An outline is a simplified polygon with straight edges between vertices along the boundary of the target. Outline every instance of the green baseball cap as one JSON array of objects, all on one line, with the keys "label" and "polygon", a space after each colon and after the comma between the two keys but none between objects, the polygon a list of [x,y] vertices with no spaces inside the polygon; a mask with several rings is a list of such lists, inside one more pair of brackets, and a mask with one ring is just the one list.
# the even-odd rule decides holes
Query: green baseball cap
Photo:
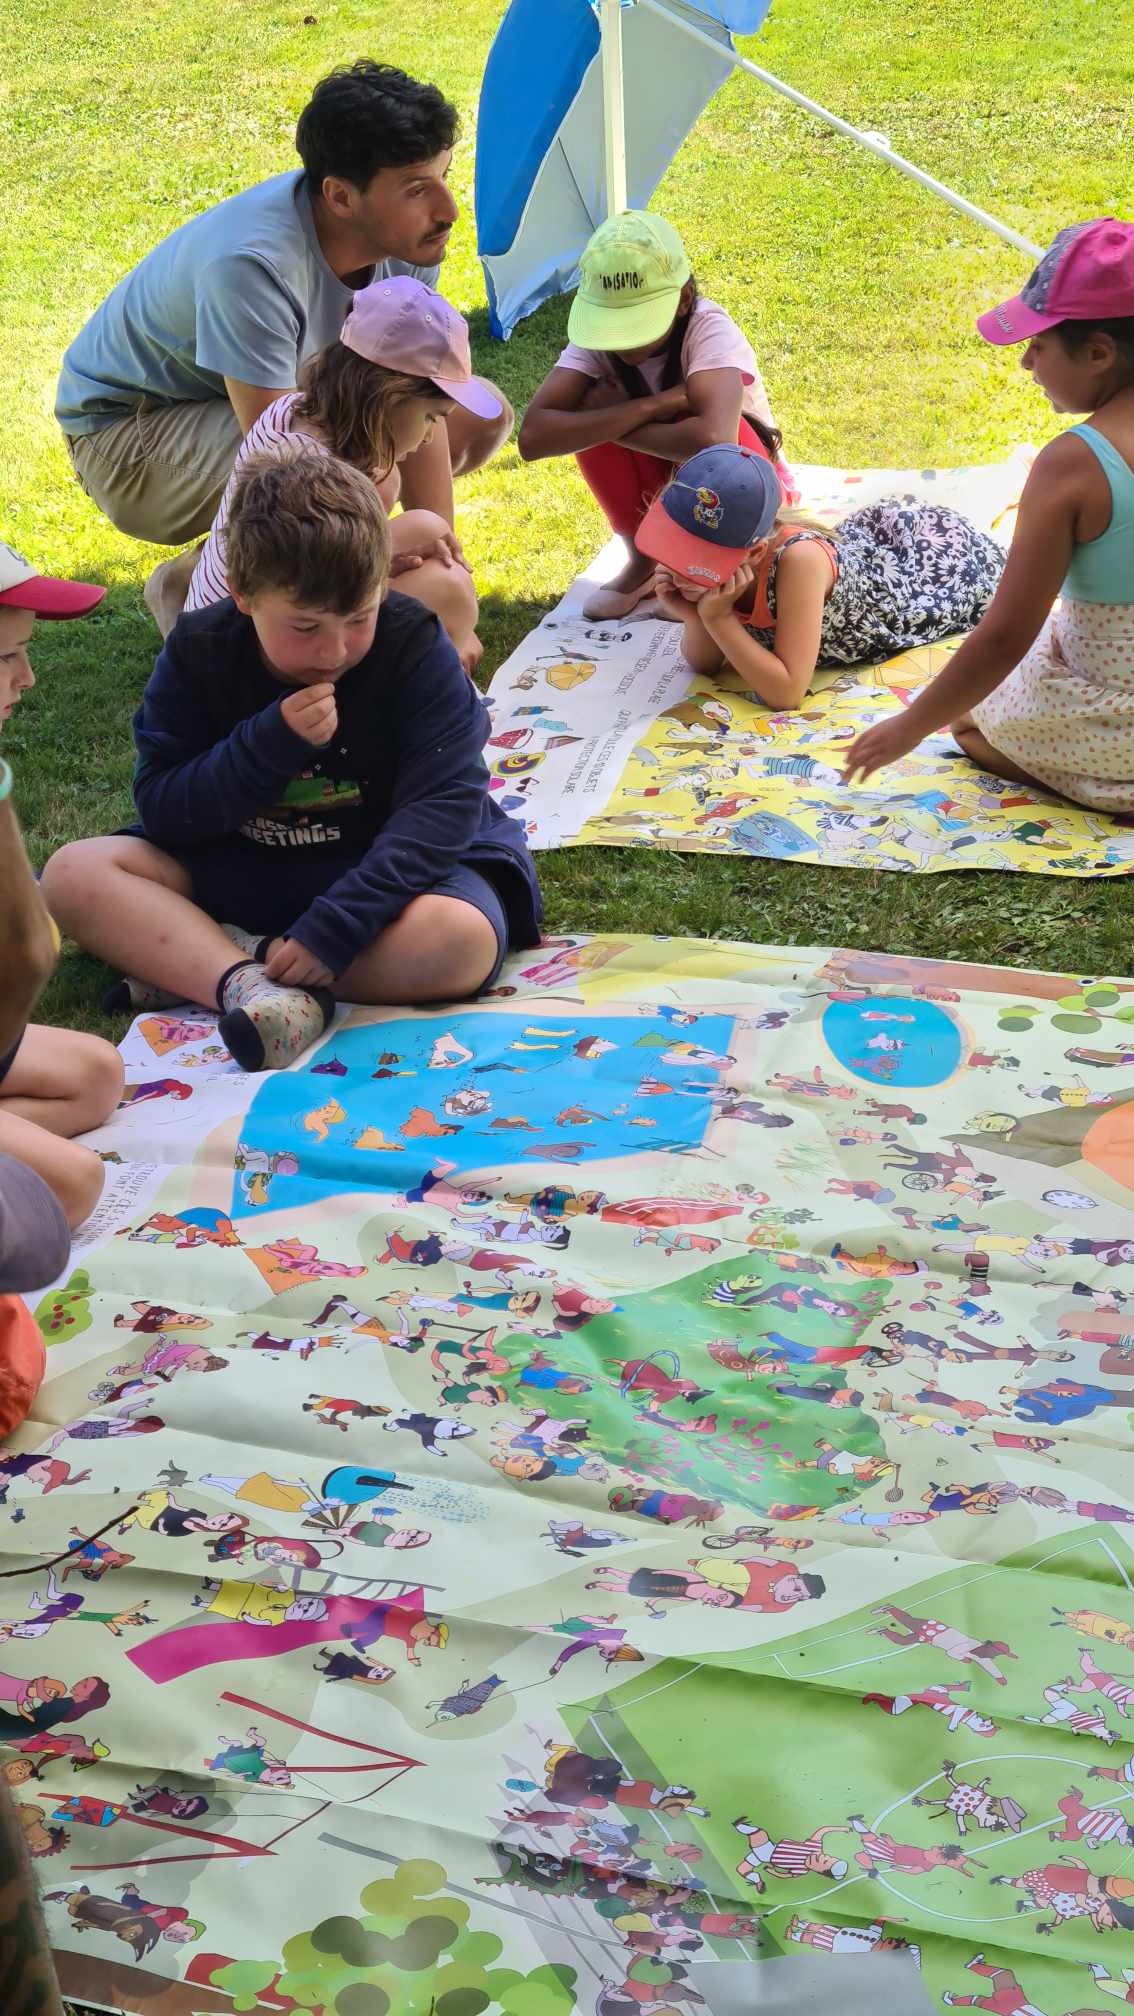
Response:
[{"label": "green baseball cap", "polygon": [[632,209],[609,218],[592,235],[580,261],[581,280],[568,317],[569,340],[585,348],[619,352],[638,348],[664,337],[675,318],[682,287],[691,276],[691,265],[678,231],[664,217]]}]

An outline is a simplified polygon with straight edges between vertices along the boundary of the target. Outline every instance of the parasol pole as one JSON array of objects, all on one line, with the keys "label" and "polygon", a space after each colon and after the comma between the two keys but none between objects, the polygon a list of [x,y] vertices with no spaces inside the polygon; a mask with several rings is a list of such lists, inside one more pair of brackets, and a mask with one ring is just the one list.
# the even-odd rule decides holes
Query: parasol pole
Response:
[{"label": "parasol pole", "polygon": [[[636,4],[644,7],[784,97],[878,157],[1014,247],[1038,259],[1042,254],[1042,249],[998,219],[972,203],[895,152],[887,143],[861,130],[732,49],[672,11],[660,0],[636,0]],[[618,14],[621,0],[603,0],[604,118],[609,143],[609,100],[606,88],[607,14]],[[621,114],[621,64],[619,47],[619,109]],[[612,187],[608,165],[608,190]]]},{"label": "parasol pole", "polygon": [[622,0],[599,0],[601,41],[604,162],[606,207],[608,217],[628,208],[627,187],[622,32]]}]

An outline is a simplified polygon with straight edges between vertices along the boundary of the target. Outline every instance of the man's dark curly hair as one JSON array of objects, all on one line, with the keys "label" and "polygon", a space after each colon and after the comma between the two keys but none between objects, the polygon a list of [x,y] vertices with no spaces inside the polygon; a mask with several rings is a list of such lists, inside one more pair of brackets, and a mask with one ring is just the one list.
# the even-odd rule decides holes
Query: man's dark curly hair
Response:
[{"label": "man's dark curly hair", "polygon": [[362,191],[382,168],[407,166],[433,157],[453,146],[459,130],[457,111],[436,86],[420,83],[396,67],[361,58],[351,65],[338,67],[318,82],[297,124],[296,144],[311,192],[319,192],[326,176],[339,176]]}]

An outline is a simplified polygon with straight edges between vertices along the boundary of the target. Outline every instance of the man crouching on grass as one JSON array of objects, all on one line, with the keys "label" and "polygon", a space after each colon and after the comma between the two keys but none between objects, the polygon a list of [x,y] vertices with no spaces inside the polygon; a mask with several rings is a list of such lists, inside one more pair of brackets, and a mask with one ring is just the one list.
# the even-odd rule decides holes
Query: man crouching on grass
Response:
[{"label": "man crouching on grass", "polygon": [[44,895],[62,928],[127,976],[107,1004],[141,1010],[184,1000],[220,1007],[220,1033],[239,1066],[252,1071],[286,1066],[323,1033],[339,1000],[411,1006],[473,997],[493,982],[508,948],[537,943],[541,899],[522,831],[491,800],[483,755],[489,716],[436,617],[387,585],[389,545],[385,516],[374,487],[362,474],[322,454],[299,448],[285,458],[251,458],[233,501],[226,540],[231,598],[180,619],[163,647],[135,718],[137,825],[112,836],[70,843],[53,856],[44,873]]}]

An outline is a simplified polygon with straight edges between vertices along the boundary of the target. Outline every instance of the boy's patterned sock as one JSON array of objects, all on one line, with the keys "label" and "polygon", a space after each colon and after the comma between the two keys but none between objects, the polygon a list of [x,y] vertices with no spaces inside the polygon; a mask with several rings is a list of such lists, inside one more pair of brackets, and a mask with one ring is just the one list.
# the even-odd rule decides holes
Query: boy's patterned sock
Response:
[{"label": "boy's patterned sock", "polygon": [[324,1033],[334,1014],[334,998],[328,990],[281,986],[269,980],[261,963],[242,959],[229,968],[218,983],[217,998],[221,1013],[217,1031],[238,1066],[249,1072],[285,1068]]},{"label": "boy's patterned sock", "polygon": [[267,948],[271,941],[271,934],[260,934],[249,931],[234,924],[226,923],[220,926],[226,936],[249,958],[262,963],[266,956]]}]

